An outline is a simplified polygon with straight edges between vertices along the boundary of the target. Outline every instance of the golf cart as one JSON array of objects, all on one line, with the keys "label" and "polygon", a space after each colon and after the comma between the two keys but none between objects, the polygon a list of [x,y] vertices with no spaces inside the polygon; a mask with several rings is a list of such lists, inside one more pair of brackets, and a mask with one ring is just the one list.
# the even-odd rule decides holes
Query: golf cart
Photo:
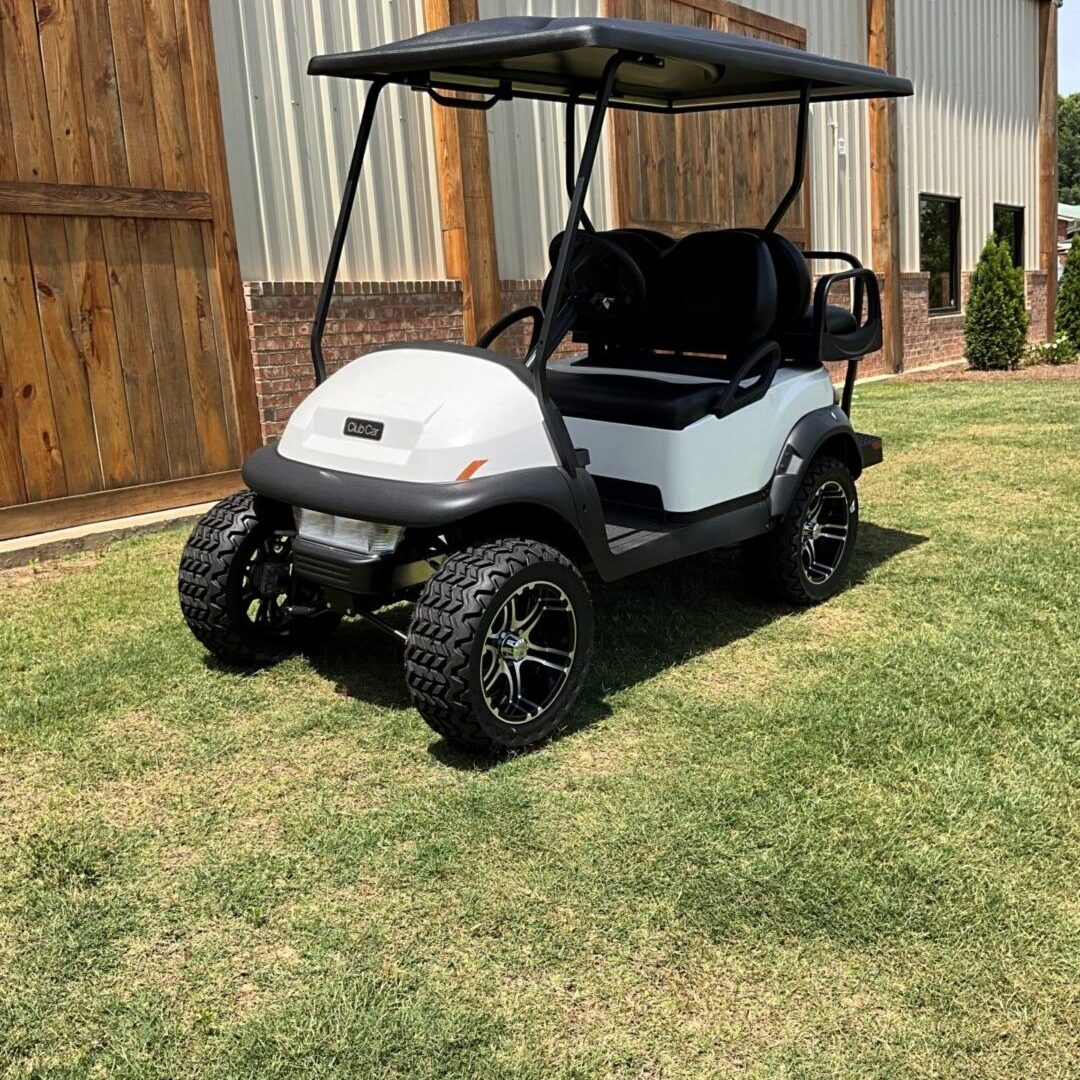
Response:
[{"label": "golf cart", "polygon": [[[699,28],[625,20],[526,17],[481,20],[361,52],[314,57],[308,73],[370,82],[310,341],[317,386],[293,414],[280,441],[254,452],[243,466],[248,490],[223,500],[196,526],[182,558],[179,585],[182,611],[195,636],[226,663],[255,664],[311,648],[347,616],[359,617],[404,643],[407,688],[424,719],[442,736],[461,743],[508,748],[532,745],[560,726],[580,690],[592,649],[592,612],[583,569],[609,581],[715,548],[742,545],[753,577],[797,604],[818,603],[840,590],[858,533],[857,478],[882,458],[881,439],[855,432],[849,419],[857,362],[883,344],[877,276],[846,253],[800,251],[777,230],[803,183],[812,102],[910,95],[911,83],[878,70]],[[448,108],[487,109],[516,97],[561,102],[566,110],[569,211],[564,232],[553,239],[542,304],[506,315],[471,347],[445,343],[379,348],[327,376],[321,344],[350,216],[380,94],[387,84],[405,85]],[[596,230],[585,211],[586,197],[608,109],[631,109],[667,115],[762,105],[798,105],[794,181],[763,227],[715,230],[675,238],[642,229]],[[497,337],[521,320],[532,324],[527,356],[516,360],[490,348]],[[579,105],[593,106],[583,153],[575,169],[574,119]],[[377,612],[404,599],[415,603],[406,633]],[[811,261],[847,263],[851,269],[824,275],[812,293]],[[825,363],[847,363],[843,394],[837,396]],[[567,338],[583,346],[574,357],[555,352]],[[831,303],[837,285],[849,289],[849,307]]]}]

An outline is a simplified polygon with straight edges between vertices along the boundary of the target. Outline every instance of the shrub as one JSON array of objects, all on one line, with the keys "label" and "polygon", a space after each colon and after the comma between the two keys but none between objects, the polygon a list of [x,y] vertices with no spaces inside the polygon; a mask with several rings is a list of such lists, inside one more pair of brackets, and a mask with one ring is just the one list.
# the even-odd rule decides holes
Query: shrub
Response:
[{"label": "shrub", "polygon": [[1031,344],[1024,356],[1024,366],[1031,366],[1040,364],[1061,365],[1071,364],[1079,358],[1077,349],[1067,335],[1059,332],[1056,337],[1049,341]]},{"label": "shrub", "polygon": [[1073,239],[1070,251],[1067,257],[1064,273],[1060,284],[1056,312],[1056,327],[1059,334],[1064,334],[1071,342],[1075,352],[1080,352],[1080,234],[1076,234]]},{"label": "shrub", "polygon": [[1014,267],[1010,246],[991,236],[985,247],[973,276],[965,321],[966,354],[971,367],[982,370],[1016,368],[1023,358],[1030,319],[1027,311],[1024,269]]}]

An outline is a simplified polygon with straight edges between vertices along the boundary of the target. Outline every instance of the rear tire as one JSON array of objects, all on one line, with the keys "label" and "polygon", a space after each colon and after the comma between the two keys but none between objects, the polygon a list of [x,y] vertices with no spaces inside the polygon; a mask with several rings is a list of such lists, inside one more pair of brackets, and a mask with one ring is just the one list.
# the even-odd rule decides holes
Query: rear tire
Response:
[{"label": "rear tire", "polygon": [[555,548],[532,540],[509,539],[478,544],[450,556],[427,583],[414,609],[405,650],[406,681],[414,703],[426,722],[445,739],[462,745],[490,749],[511,749],[531,746],[551,736],[564,722],[579,693],[591,659],[593,637],[591,599],[577,568]]},{"label": "rear tire", "polygon": [[743,547],[744,560],[749,577],[770,595],[801,605],[809,606],[828,600],[842,589],[858,535],[859,507],[855,481],[846,465],[832,457],[820,457],[812,463],[797,491],[787,514],[773,532],[747,542]]},{"label": "rear tire", "polygon": [[[246,491],[225,498],[204,515],[191,534],[181,558],[178,583],[181,612],[195,637],[212,653],[227,664],[248,667],[268,663],[320,645],[336,627],[341,617],[327,608],[320,587],[292,578],[291,541],[279,533],[290,525],[264,509],[255,493]],[[316,614],[296,615],[287,609],[294,603],[318,610]]]}]

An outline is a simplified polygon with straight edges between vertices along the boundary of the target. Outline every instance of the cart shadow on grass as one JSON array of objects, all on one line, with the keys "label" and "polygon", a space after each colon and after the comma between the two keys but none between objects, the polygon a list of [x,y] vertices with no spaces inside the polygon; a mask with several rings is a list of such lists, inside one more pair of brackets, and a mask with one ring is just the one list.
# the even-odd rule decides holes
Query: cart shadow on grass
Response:
[{"label": "cart shadow on grass", "polygon": [[[745,638],[775,620],[792,615],[797,609],[761,600],[745,580],[737,550],[723,550],[705,554],[612,583],[590,579],[596,610],[596,639],[591,674],[569,722],[555,738],[559,739],[588,727],[612,713],[607,700],[611,694],[635,686],[676,665]],[[351,698],[385,708],[406,709],[412,707],[401,673],[401,652],[399,644],[360,621],[343,624],[326,648],[310,657],[311,666]],[[926,541],[929,537],[863,522],[850,570],[849,588],[861,585],[872,571]],[[446,765],[466,769],[487,768],[505,760],[505,755],[475,754],[437,739],[430,747],[431,754]],[[411,609],[402,605],[387,612],[387,620],[398,629],[406,629]]]}]

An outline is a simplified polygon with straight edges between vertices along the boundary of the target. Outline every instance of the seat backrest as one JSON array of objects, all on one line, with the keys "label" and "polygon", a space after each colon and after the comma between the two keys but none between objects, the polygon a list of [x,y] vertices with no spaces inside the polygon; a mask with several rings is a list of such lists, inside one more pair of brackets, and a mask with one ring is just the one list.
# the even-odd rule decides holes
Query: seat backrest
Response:
[{"label": "seat backrest", "polygon": [[[599,234],[616,243],[635,261],[646,283],[645,302],[634,309],[615,312],[583,312],[575,329],[576,340],[649,349],[710,353],[734,353],[769,337],[778,319],[778,274],[776,261],[764,237],[752,230],[718,230],[694,233],[678,241],[647,229],[618,229]],[[549,255],[553,266],[557,260],[562,240],[561,233],[550,244]],[[545,308],[550,298],[551,273],[542,292]],[[808,295],[799,315],[809,302]]]},{"label": "seat backrest", "polygon": [[763,230],[748,230],[763,239],[773,260],[777,280],[778,294],[776,329],[781,330],[794,329],[804,317],[811,303],[812,278],[809,266],[801,251],[787,238],[778,233],[767,233]]},{"label": "seat backrest", "polygon": [[[645,280],[647,291],[655,275],[656,266],[661,254],[676,242],[672,239],[652,230],[630,228],[602,231],[597,234],[615,243],[637,263]],[[552,240],[549,246],[548,253],[551,268],[544,283],[541,303],[546,307],[549,298],[554,269],[560,253],[564,232],[560,232]]]},{"label": "seat backrest", "polygon": [[659,258],[655,286],[650,302],[649,344],[656,348],[690,351],[731,353],[768,338],[777,320],[778,288],[774,261],[764,240],[748,230],[721,230],[690,234]]}]

